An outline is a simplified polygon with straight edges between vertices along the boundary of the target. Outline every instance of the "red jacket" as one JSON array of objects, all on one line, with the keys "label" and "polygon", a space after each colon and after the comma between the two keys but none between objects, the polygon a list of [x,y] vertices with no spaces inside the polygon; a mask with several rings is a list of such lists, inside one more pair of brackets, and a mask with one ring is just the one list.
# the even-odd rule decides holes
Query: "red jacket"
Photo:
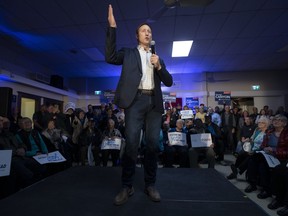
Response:
[{"label": "red jacket", "polygon": [[[279,137],[277,146],[274,152],[273,153],[275,157],[281,161],[284,161],[288,159],[288,129],[286,128],[284,128],[281,133]],[[269,147],[269,139],[272,133],[274,133],[275,130],[273,129],[268,131],[264,137],[261,147],[262,149],[266,147]]]}]

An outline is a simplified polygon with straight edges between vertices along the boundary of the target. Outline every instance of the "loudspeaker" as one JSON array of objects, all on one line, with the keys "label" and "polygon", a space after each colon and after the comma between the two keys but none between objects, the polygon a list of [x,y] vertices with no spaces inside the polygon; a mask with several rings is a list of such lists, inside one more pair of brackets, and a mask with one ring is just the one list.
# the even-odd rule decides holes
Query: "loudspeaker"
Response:
[{"label": "loudspeaker", "polygon": [[11,111],[12,103],[13,92],[12,88],[6,87],[0,87],[0,105],[0,116],[4,116],[9,117],[11,116],[12,109]]},{"label": "loudspeaker", "polygon": [[50,85],[57,88],[62,89],[63,89],[63,77],[62,77],[58,75],[51,75],[50,80]]}]

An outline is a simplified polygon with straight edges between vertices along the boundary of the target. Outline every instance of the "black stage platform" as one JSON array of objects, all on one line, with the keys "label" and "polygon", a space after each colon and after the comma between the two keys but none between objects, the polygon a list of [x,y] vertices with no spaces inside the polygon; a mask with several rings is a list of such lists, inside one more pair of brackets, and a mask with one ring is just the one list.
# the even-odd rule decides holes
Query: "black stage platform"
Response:
[{"label": "black stage platform", "polygon": [[158,169],[157,187],[163,200],[159,203],[155,203],[149,200],[143,191],[143,168],[137,168],[134,187],[135,193],[124,206],[114,206],[113,201],[114,197],[118,192],[120,188],[120,180],[121,168],[83,167],[73,167],[48,178],[0,201],[0,216],[7,216],[93,216],[163,216],[213,216],[224,216],[228,215],[235,216],[262,216],[267,215],[260,207],[249,199],[214,169],[198,169],[164,168]]}]

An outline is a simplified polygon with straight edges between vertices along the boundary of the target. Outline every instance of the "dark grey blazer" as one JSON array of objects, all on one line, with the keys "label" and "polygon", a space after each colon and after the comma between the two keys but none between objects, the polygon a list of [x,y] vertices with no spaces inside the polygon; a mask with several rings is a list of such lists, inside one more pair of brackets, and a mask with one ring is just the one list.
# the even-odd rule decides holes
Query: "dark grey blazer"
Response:
[{"label": "dark grey blazer", "polygon": [[[141,60],[139,52],[137,48],[123,48],[118,51],[116,49],[116,28],[108,27],[106,38],[106,42],[105,59],[107,63],[118,65],[122,65],[122,69],[120,78],[117,87],[115,95],[114,102],[117,106],[124,109],[129,107],[132,103],[137,93],[138,87],[140,83],[142,76],[142,69]],[[161,82],[168,87],[172,86],[173,82],[173,79],[171,75],[166,69],[164,62],[160,58],[161,68],[158,72],[155,68],[154,72],[155,96],[154,95],[155,103],[155,111],[163,113],[163,101],[161,87]]]}]

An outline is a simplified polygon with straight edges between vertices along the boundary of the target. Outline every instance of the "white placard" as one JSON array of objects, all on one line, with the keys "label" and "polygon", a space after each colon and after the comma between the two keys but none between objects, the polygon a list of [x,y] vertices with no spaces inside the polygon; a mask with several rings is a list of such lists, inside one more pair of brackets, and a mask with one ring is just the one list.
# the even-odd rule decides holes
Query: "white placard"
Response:
[{"label": "white placard", "polygon": [[210,133],[202,133],[200,134],[191,134],[191,144],[193,148],[202,147],[210,147],[212,144],[212,138]]},{"label": "white placard", "polygon": [[102,150],[113,149],[120,150],[121,146],[122,139],[120,138],[116,138],[112,139],[105,139],[102,141],[101,148]]},{"label": "white placard", "polygon": [[12,154],[12,150],[0,150],[0,176],[9,176],[10,174],[11,164]]},{"label": "white placard", "polygon": [[172,145],[186,146],[187,144],[186,138],[186,134],[181,132],[168,132],[168,134],[169,144]]},{"label": "white placard", "polygon": [[194,117],[193,111],[191,110],[182,110],[180,111],[181,119],[190,119]]},{"label": "white placard", "polygon": [[42,164],[53,163],[57,163],[66,161],[66,160],[59,151],[53,151],[55,152],[51,152],[47,154],[42,154],[34,156],[33,157],[38,163]]}]

